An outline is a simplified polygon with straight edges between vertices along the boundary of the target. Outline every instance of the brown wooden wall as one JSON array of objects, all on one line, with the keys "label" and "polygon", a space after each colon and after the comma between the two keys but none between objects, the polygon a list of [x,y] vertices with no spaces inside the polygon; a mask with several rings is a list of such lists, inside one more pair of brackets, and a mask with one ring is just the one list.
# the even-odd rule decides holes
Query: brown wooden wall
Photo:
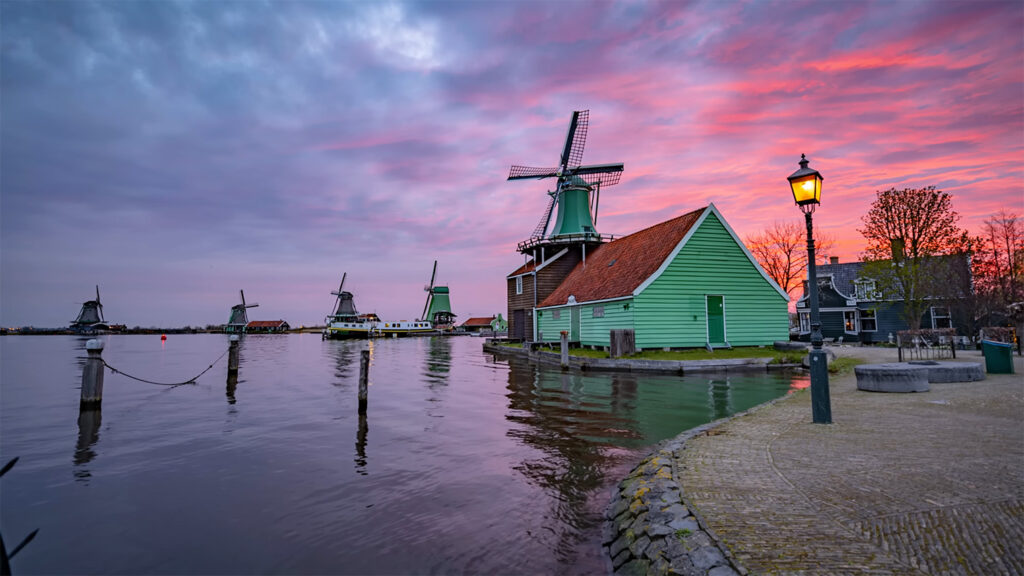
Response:
[{"label": "brown wooden wall", "polygon": [[533,336],[533,328],[534,320],[532,312],[535,303],[533,290],[535,278],[537,279],[537,288],[536,305],[554,291],[582,259],[582,250],[579,246],[570,248],[570,251],[542,269],[536,276],[529,274],[523,276],[523,294],[515,294],[515,278],[509,278],[507,282],[507,299],[508,305],[507,316],[509,324],[508,336],[513,339],[517,333],[516,326],[516,310],[523,310],[524,328],[522,333],[526,340],[531,340]]}]

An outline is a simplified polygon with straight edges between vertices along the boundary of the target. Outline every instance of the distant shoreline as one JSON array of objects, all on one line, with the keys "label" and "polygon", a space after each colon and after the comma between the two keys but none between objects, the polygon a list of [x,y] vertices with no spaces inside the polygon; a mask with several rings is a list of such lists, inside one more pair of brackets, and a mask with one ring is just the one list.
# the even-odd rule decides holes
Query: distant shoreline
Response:
[{"label": "distant shoreline", "polygon": [[[195,334],[232,334],[218,329],[194,328],[135,328],[113,331],[108,330],[91,333],[77,332],[67,329],[39,328],[0,328],[0,336],[34,336],[57,335],[80,336],[131,335]],[[264,334],[320,333],[325,327],[323,326],[314,326],[296,328],[281,332],[246,332],[251,335]]]}]

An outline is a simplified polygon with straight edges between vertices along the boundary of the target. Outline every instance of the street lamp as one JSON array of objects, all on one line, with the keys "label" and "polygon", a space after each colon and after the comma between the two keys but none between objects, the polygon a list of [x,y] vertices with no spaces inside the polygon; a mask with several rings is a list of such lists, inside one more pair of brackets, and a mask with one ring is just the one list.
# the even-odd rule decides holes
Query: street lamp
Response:
[{"label": "street lamp", "polygon": [[812,414],[814,423],[832,423],[826,354],[822,348],[822,337],[819,313],[818,290],[816,275],[815,250],[813,232],[812,214],[820,201],[823,178],[816,170],[809,168],[805,155],[801,154],[800,169],[788,177],[795,202],[805,214],[807,233],[808,271],[808,298],[810,302],[811,338],[812,349],[809,354],[811,385]]}]

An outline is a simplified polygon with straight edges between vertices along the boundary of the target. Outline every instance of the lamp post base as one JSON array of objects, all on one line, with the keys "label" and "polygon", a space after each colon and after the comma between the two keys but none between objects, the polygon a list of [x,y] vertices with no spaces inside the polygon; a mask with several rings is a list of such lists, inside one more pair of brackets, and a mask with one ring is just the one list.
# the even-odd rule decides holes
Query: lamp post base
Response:
[{"label": "lamp post base", "polygon": [[819,424],[828,424],[832,423],[830,395],[828,379],[827,353],[818,347],[809,352],[812,412],[813,422]]}]

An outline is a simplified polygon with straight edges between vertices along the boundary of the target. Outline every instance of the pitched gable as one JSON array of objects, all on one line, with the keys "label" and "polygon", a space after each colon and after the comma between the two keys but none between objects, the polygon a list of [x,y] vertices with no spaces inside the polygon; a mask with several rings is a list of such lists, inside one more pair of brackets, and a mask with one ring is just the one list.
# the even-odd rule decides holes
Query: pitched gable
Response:
[{"label": "pitched gable", "polygon": [[628,296],[657,271],[707,209],[701,208],[602,245],[586,255],[586,263],[580,262],[566,278],[538,307],[564,305],[571,294],[579,302],[602,300]]}]

